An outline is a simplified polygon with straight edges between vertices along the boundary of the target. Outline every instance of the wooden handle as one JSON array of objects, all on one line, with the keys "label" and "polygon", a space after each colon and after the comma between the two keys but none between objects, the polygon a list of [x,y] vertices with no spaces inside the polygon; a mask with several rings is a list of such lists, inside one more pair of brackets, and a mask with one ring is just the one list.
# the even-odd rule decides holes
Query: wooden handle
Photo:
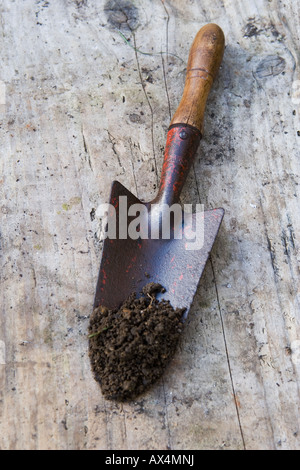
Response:
[{"label": "wooden handle", "polygon": [[217,24],[207,24],[199,30],[195,38],[191,47],[187,67],[187,71],[185,85],[182,98],[178,108],[173,117],[171,122],[171,126],[175,124],[183,124],[192,126],[198,129],[202,134],[204,114],[207,97],[222,60],[224,51],[225,41],[222,29]]},{"label": "wooden handle", "polygon": [[171,122],[168,134],[158,194],[152,202],[171,205],[178,202],[183,185],[194,158],[199,143],[201,138],[205,106],[208,94],[223,57],[224,47],[224,35],[220,27],[214,24],[208,24],[201,29],[196,36],[191,48],[188,61],[186,81],[182,98],[178,108]]}]

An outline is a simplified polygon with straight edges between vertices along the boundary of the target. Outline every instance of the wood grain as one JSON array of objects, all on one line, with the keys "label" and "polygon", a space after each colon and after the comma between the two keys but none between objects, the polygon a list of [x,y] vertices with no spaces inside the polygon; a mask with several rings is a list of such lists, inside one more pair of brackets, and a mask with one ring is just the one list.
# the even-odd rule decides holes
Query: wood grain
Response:
[{"label": "wood grain", "polygon": [[[0,8],[1,47],[0,146],[1,247],[0,322],[0,449],[299,449],[299,396],[300,354],[299,309],[299,132],[299,19],[297,2],[276,0],[204,1],[156,0],[149,2],[122,0],[32,2],[28,0],[2,1]],[[203,137],[197,157],[182,193],[182,203],[203,203],[206,208],[225,207],[225,219],[197,293],[178,353],[163,379],[145,396],[124,406],[105,401],[91,373],[87,351],[87,331],[101,256],[101,221],[96,210],[101,202],[107,201],[111,181],[117,179],[144,201],[156,196],[168,125],[180,101],[184,86],[189,48],[198,30],[208,22],[220,25],[227,41],[222,64],[207,101]]]},{"label": "wood grain", "polygon": [[190,49],[183,95],[179,105],[171,121],[171,125],[180,124],[185,124],[196,128],[202,133],[203,127],[204,115],[207,98],[214,80],[222,61],[224,51],[225,43],[224,33],[218,25],[212,24],[207,24],[200,29],[196,36]]}]

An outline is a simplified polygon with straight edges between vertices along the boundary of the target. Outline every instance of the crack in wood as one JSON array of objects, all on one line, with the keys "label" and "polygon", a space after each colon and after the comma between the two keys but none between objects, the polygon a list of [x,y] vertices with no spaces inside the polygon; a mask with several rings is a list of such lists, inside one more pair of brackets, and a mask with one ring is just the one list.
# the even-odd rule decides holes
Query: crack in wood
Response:
[{"label": "crack in wood", "polygon": [[93,168],[91,160],[90,152],[89,151],[87,141],[84,132],[83,126],[81,126],[81,132],[83,143],[84,150],[86,157],[86,159],[90,168],[92,172],[94,171]]}]

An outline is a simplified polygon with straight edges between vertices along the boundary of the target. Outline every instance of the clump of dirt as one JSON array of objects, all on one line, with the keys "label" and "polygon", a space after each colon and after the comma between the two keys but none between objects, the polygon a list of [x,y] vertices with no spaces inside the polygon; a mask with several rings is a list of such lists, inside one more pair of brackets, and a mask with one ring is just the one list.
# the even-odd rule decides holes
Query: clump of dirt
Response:
[{"label": "clump of dirt", "polygon": [[169,301],[156,299],[156,293],[165,291],[160,284],[150,283],[142,289],[142,295],[138,298],[136,293],[131,294],[118,309],[110,310],[103,306],[97,307],[91,315],[89,329],[89,355],[92,369],[95,378],[100,384],[102,392],[105,398],[120,401],[125,401],[133,398],[142,393],[147,389],[161,376],[174,353],[183,328],[182,318],[185,309],[174,309]]}]

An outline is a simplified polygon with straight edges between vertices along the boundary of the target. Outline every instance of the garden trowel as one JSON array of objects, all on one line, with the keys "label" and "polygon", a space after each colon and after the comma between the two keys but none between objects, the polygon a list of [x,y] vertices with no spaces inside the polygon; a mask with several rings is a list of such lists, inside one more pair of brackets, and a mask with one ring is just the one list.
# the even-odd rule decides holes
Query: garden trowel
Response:
[{"label": "garden trowel", "polygon": [[173,308],[184,308],[186,318],[196,292],[198,284],[219,229],[224,213],[222,208],[201,212],[188,213],[182,210],[178,211],[180,193],[195,156],[202,134],[204,113],[207,97],[222,60],[224,49],[224,34],[217,24],[206,24],[197,34],[191,47],[187,67],[185,86],[180,104],[172,119],[168,132],[163,165],[158,193],[154,200],[148,203],[143,203],[120,183],[115,180],[112,184],[108,208],[107,231],[103,246],[102,257],[94,303],[94,308],[102,305],[110,309],[117,308],[134,292],[138,295],[144,286],[150,282],[160,284],[164,290],[156,296],[169,300]]}]

